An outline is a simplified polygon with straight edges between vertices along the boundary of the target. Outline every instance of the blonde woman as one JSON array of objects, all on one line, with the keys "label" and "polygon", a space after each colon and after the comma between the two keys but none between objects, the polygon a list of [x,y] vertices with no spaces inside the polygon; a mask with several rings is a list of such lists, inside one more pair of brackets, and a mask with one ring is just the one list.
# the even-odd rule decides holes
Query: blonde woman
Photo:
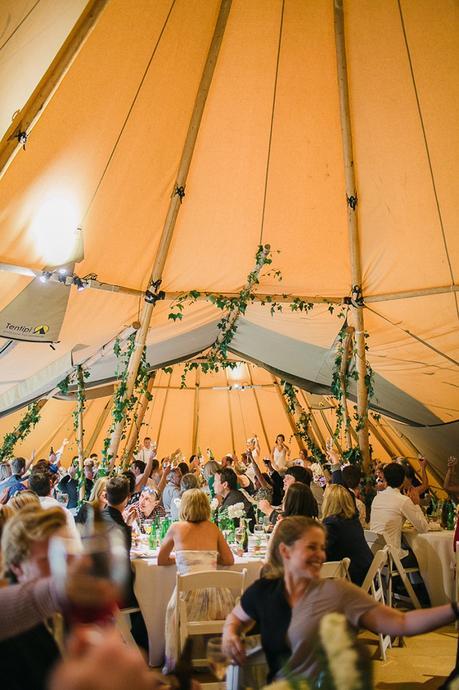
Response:
[{"label": "blonde woman", "polygon": [[87,508],[94,507],[101,511],[107,506],[106,488],[108,477],[100,477],[95,482],[91,491],[88,502],[83,503],[75,518],[75,522],[78,524],[85,524],[87,521],[89,512]]},{"label": "blonde woman", "polygon": [[349,574],[352,582],[360,586],[364,580],[372,561],[372,554],[365,539],[354,497],[348,489],[341,485],[336,484],[327,486],[322,507],[322,521],[327,533],[326,548],[326,556],[328,561],[336,561],[347,557],[351,559]]},{"label": "blonde woman", "polygon": [[[59,507],[47,509],[26,507],[8,520],[2,536],[2,562],[5,573],[12,584],[16,582],[24,585],[49,576],[48,549],[50,538],[60,532],[66,533],[67,523],[65,512]],[[45,689],[47,676],[60,655],[58,647],[43,621],[25,632],[0,642],[0,660],[2,671],[2,688],[33,688],[37,690]]]},{"label": "blonde woman", "polygon": [[[180,574],[206,570],[215,570],[218,564],[231,566],[234,562],[234,557],[219,528],[210,521],[210,506],[208,496],[198,488],[185,491],[181,499],[180,512],[180,521],[171,525],[161,546],[158,556],[158,566],[176,565]],[[224,619],[235,603],[229,590],[205,589],[189,593],[186,598],[188,620],[205,619]],[[166,669],[170,672],[174,667],[177,659],[176,636],[175,628],[176,594],[175,590],[167,607],[166,618]],[[175,559],[170,555],[175,549]]]},{"label": "blonde woman", "polygon": [[16,493],[8,502],[8,507],[10,507],[13,512],[16,513],[23,508],[27,506],[31,506],[36,508],[40,508],[41,506],[38,496],[33,491],[26,490]]}]

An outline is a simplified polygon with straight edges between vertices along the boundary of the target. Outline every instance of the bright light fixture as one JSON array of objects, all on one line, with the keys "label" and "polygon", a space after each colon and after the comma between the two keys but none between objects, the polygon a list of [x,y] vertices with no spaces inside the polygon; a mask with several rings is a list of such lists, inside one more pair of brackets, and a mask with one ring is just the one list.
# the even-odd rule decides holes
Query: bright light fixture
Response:
[{"label": "bright light fixture", "polygon": [[41,256],[43,263],[50,266],[68,263],[74,258],[78,248],[78,241],[79,233],[77,229],[80,217],[80,211],[75,199],[70,195],[62,193],[52,193],[45,198],[33,217],[30,229],[30,233],[37,251]]},{"label": "bright light fixture", "polygon": [[243,381],[247,378],[246,367],[243,362],[238,362],[235,368],[227,369],[228,373],[228,378],[232,381]]}]

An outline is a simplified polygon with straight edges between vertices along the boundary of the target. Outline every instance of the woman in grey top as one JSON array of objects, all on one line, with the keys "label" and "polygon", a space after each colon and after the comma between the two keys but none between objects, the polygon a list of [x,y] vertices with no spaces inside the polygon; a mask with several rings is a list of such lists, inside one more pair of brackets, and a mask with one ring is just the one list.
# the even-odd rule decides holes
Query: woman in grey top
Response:
[{"label": "woman in grey top", "polygon": [[409,636],[427,632],[452,622],[456,617],[457,607],[455,603],[428,609],[422,609],[404,613],[381,604],[356,586],[343,580],[320,579],[320,571],[325,558],[325,530],[317,521],[304,517],[287,517],[277,525],[271,539],[267,573],[263,577],[249,587],[226,620],[224,632],[224,644],[227,654],[239,664],[244,663],[245,651],[240,635],[256,622],[260,628],[262,644],[269,666],[269,679],[283,676],[283,669],[288,661],[288,674],[313,679],[320,672],[315,644],[318,637],[321,618],[328,613],[341,612],[352,626],[365,628],[373,632],[395,636]]}]

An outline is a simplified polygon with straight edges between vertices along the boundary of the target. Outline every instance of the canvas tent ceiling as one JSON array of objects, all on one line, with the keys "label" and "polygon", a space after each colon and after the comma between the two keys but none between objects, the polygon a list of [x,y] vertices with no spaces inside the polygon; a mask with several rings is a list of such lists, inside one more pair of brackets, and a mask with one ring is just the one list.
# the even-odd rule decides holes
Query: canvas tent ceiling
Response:
[{"label": "canvas tent ceiling", "polygon": [[[350,294],[351,284],[333,22],[332,0],[307,3],[296,0],[234,0],[199,132],[186,189],[162,282],[166,292],[195,289],[234,292],[244,284],[259,242],[269,242],[275,251],[274,262],[284,275],[281,287],[270,278],[261,279],[260,292],[342,296]],[[365,297],[445,287],[445,293],[367,303],[365,314],[372,365],[378,376],[376,396],[390,413],[423,425],[458,419],[457,271],[459,251],[457,178],[459,87],[458,7],[452,0],[344,1],[352,122],[359,203],[363,288]],[[0,180],[0,261],[38,269],[71,261],[75,226],[83,228],[85,256],[76,269],[79,276],[95,272],[101,280],[145,290],[159,241],[196,92],[218,12],[218,0],[110,0],[30,132],[25,152],[20,149]],[[70,354],[79,343],[95,350],[138,317],[140,301],[131,295],[72,290],[59,342],[54,350],[43,344],[19,343],[0,358],[0,406],[12,410],[23,394],[14,387],[23,379],[27,390],[34,390],[36,376]],[[312,388],[330,383],[330,355],[341,323],[322,306],[307,315],[286,313],[272,317],[262,307],[250,305],[232,346],[242,354],[303,380]],[[58,22],[57,3],[18,2],[4,0],[0,11],[4,32],[0,58],[3,89],[17,100],[2,100],[0,123],[3,129],[36,86],[38,66],[43,72],[81,8],[81,2],[66,2],[66,21]],[[165,352],[173,339],[184,336],[182,356],[193,355],[212,330],[219,313],[211,305],[199,303],[187,309],[182,323],[169,322],[167,303],[155,309],[148,342],[164,344]],[[31,279],[14,273],[0,271],[0,309],[9,304]],[[55,204],[67,212],[57,231],[39,224],[46,209]],[[21,82],[21,94],[9,86]]]}]

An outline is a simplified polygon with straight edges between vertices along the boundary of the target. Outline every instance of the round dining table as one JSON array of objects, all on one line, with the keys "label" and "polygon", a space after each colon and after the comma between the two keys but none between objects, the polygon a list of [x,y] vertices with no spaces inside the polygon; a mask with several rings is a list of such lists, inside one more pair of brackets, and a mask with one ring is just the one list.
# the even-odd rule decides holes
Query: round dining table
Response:
[{"label": "round dining table", "polygon": [[420,573],[426,586],[432,606],[437,606],[447,603],[455,598],[455,555],[453,547],[453,540],[454,532],[450,530],[429,531],[425,533],[418,533],[413,529],[403,529],[403,537],[415,555],[419,565]]}]

